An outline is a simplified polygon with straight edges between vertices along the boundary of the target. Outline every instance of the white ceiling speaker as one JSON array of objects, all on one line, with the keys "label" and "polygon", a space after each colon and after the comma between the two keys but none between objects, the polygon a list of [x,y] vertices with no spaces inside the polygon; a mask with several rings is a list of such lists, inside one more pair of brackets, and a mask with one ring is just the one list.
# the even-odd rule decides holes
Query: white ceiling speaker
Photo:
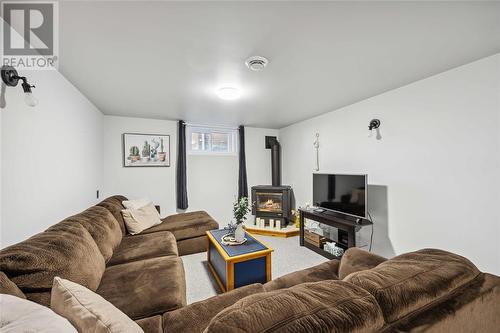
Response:
[{"label": "white ceiling speaker", "polygon": [[264,69],[267,65],[269,61],[264,57],[260,56],[253,56],[249,58],[248,58],[245,63],[248,68],[253,71],[260,71]]}]

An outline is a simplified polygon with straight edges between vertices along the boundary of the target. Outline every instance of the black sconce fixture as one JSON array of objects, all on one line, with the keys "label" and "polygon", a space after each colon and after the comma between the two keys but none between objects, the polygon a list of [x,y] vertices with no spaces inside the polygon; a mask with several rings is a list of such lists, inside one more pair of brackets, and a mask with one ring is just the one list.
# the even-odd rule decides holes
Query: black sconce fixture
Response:
[{"label": "black sconce fixture", "polygon": [[31,87],[32,89],[36,86],[29,84],[26,77],[19,76],[17,70],[10,66],[3,66],[1,69],[1,77],[6,86],[13,87],[17,86],[19,81],[23,81],[21,85],[25,94],[25,101],[27,105],[33,107],[38,104],[38,100],[33,96]]},{"label": "black sconce fixture", "polygon": [[373,130],[376,130],[377,133],[376,138],[378,140],[382,139],[379,128],[381,124],[381,123],[379,119],[372,119],[369,124],[368,129],[369,129],[369,133],[368,137],[372,137],[373,135]]}]

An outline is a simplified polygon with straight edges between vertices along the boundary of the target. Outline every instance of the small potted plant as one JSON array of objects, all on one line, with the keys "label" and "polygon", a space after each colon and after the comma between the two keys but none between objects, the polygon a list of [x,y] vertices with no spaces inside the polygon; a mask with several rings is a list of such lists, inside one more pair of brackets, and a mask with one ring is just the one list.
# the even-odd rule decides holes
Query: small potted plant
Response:
[{"label": "small potted plant", "polygon": [[129,159],[132,161],[130,162],[135,162],[139,160],[140,160],[139,148],[136,146],[132,146],[129,151],[130,152]]},{"label": "small potted plant", "polygon": [[245,233],[243,228],[243,224],[247,218],[247,214],[251,211],[251,205],[247,197],[242,197],[241,199],[234,202],[233,205],[233,214],[236,227],[234,234],[235,239],[238,243],[244,240]]},{"label": "small potted plant", "polygon": [[159,160],[162,162],[164,162],[166,158],[166,153],[164,151],[164,147],[163,138],[160,138],[160,152],[158,154]]}]

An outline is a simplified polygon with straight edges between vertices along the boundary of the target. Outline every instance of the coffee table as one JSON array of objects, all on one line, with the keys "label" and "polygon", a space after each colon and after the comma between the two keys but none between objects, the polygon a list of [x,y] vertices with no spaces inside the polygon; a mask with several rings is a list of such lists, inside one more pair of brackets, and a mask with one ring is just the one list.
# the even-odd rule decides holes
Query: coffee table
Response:
[{"label": "coffee table", "polygon": [[235,246],[227,246],[222,244],[221,239],[229,231],[225,230],[212,230],[206,232],[208,241],[207,248],[207,254],[208,266],[223,293],[242,286],[257,283],[264,283],[271,280],[271,254],[273,250],[246,231],[244,236],[248,239],[244,244]]}]

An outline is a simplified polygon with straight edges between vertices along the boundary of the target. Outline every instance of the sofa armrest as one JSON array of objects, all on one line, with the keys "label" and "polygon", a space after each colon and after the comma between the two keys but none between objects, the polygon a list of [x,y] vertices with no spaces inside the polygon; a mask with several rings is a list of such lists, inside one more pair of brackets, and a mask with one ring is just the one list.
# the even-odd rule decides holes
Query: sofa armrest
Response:
[{"label": "sofa armrest", "polygon": [[265,292],[264,287],[260,284],[252,284],[212,297],[202,301],[197,302],[176,310],[169,312],[163,314],[163,327],[164,333],[176,333],[181,332],[198,333],[202,333],[209,324],[212,318],[216,316],[219,312],[235,303],[244,297],[258,293]]},{"label": "sofa armrest", "polygon": [[268,282],[264,286],[267,291],[277,290],[279,289],[288,288],[298,284],[309,282],[315,282],[327,280],[337,280],[338,276],[339,260],[334,259],[309,268],[287,274]]},{"label": "sofa armrest", "polygon": [[338,273],[339,279],[344,279],[348,275],[354,272],[370,269],[375,267],[379,264],[387,260],[386,258],[382,257],[359,248],[354,247],[348,249],[344,254],[341,259]]}]

